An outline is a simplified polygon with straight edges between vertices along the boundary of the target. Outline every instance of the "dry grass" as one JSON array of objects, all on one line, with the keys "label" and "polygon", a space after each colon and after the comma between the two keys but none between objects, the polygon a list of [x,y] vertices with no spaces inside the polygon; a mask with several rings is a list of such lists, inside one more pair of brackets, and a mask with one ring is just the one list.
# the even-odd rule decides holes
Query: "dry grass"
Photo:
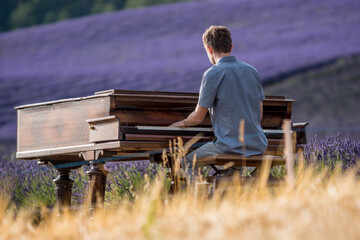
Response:
[{"label": "dry grass", "polygon": [[37,219],[33,211],[21,211],[15,218],[11,210],[6,210],[6,199],[2,198],[0,206],[0,239],[360,239],[360,183],[352,171],[344,174],[339,171],[329,175],[325,171],[319,174],[315,174],[312,168],[300,167],[295,179],[295,183],[291,186],[284,183],[271,188],[262,187],[258,184],[251,186],[236,184],[228,188],[228,192],[216,191],[213,197],[209,199],[200,188],[196,191],[191,190],[172,196],[163,193],[163,176],[156,180],[154,184],[147,186],[148,190],[139,195],[134,202],[123,201],[98,210],[92,218],[88,216],[87,206],[74,213],[65,212],[60,218],[57,212],[49,213],[46,209],[41,210],[41,220]]},{"label": "dry grass", "polygon": [[[45,209],[31,210],[24,210],[17,212],[8,207],[9,200],[0,195],[0,240],[11,239],[134,239],[281,239],[360,239],[360,183],[356,168],[345,173],[339,168],[331,172],[324,169],[320,172],[312,166],[305,166],[300,156],[296,172],[292,171],[292,176],[274,186],[267,186],[268,171],[263,171],[257,182],[246,183],[236,175],[230,185],[218,187],[210,198],[206,184],[198,184],[175,195],[168,195],[164,190],[165,177],[162,173],[151,183],[147,181],[141,193],[134,193],[135,201],[123,200],[98,209],[91,217],[88,211],[90,205],[84,205],[81,210],[58,212]],[[191,142],[183,147],[180,139],[170,144],[179,151],[173,153],[176,161],[185,155]],[[287,134],[285,139],[290,141],[291,135]],[[288,150],[288,155],[292,155],[292,151]],[[287,155],[287,161],[293,157]],[[269,165],[262,168],[269,169]],[[176,171],[180,171],[178,165]]]}]

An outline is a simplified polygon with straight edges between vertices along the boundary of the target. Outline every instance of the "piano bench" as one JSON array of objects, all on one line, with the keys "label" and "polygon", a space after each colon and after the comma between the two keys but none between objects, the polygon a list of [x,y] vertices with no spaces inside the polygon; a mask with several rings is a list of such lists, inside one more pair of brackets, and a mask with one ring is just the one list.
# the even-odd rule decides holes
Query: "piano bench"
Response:
[{"label": "piano bench", "polygon": [[[218,169],[215,165],[225,166],[224,165],[232,166],[251,167],[255,167],[255,177],[259,176],[260,172],[260,168],[268,163],[269,168],[279,165],[284,165],[285,161],[284,157],[280,156],[268,155],[259,155],[255,156],[245,157],[239,155],[225,154],[219,154],[217,155],[212,155],[200,158],[196,160],[196,166],[200,168],[207,166],[212,167],[216,172],[212,175],[207,177],[207,181],[213,184],[214,190],[219,184],[219,182],[224,182],[231,183],[232,179],[232,176],[223,176],[223,173],[227,171],[225,170]],[[253,182],[257,180],[254,178],[242,177],[242,179],[246,179],[246,182]]]},{"label": "piano bench", "polygon": [[[219,190],[220,188],[222,192],[223,191],[231,190],[231,187],[234,186],[234,180],[233,176],[222,176],[216,175],[218,176],[213,176],[209,177],[206,179],[208,183],[212,186],[212,191],[216,189]],[[238,181],[239,179],[239,181],[243,187],[248,187],[252,188],[258,184],[259,178],[244,176],[239,176]],[[271,187],[278,186],[285,181],[283,178],[277,178],[270,176],[269,177],[267,181],[267,186]]]},{"label": "piano bench", "polygon": [[212,155],[200,158],[196,160],[196,165],[199,167],[203,167],[207,165],[223,165],[232,163],[234,165],[232,166],[254,167],[258,167],[265,163],[265,162],[269,162],[272,166],[279,165],[283,165],[285,164],[285,160],[282,156],[264,155],[259,155],[247,157],[239,156],[241,155],[223,154],[219,154],[217,155]]}]

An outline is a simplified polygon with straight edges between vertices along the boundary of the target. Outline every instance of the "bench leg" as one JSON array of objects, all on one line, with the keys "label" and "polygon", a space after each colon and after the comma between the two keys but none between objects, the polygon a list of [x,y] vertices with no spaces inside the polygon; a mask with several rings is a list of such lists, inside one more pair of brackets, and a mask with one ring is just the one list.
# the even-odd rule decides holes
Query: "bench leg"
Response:
[{"label": "bench leg", "polygon": [[103,207],[105,195],[106,180],[108,172],[108,171],[104,169],[104,164],[102,163],[92,163],[91,165],[91,169],[85,173],[89,176],[90,196],[91,202],[90,212],[93,212],[98,204],[102,205]]},{"label": "bench leg", "polygon": [[67,168],[63,169],[56,169],[57,173],[58,171],[58,176],[54,181],[56,187],[55,189],[57,197],[57,203],[61,212],[63,207],[69,208],[71,205],[71,196],[74,180],[69,176],[71,169],[65,169]]}]

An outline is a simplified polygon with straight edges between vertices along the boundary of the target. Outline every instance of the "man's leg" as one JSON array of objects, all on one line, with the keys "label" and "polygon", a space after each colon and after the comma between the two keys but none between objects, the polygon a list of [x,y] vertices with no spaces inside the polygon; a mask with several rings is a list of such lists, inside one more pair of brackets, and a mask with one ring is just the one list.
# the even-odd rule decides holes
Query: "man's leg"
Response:
[{"label": "man's leg", "polygon": [[194,165],[194,158],[195,154],[197,159],[211,155],[219,154],[223,154],[223,152],[217,148],[215,143],[211,142],[209,142],[200,147],[192,152],[185,156],[185,163],[183,163],[184,168],[186,172],[186,177],[190,184],[194,183],[196,181],[194,181],[198,173],[198,169]]}]

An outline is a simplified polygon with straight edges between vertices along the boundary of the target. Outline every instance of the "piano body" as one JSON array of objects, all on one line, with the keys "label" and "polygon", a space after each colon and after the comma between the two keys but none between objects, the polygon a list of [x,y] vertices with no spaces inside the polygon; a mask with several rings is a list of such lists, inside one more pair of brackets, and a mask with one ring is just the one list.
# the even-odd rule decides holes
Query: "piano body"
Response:
[{"label": "piano body", "polygon": [[[92,168],[87,172],[90,181],[94,181],[94,190],[92,204],[96,203],[96,192],[100,192],[100,196],[104,196],[107,173],[102,163],[92,163],[100,157],[120,156],[126,154],[157,150],[169,147],[169,140],[181,135],[185,142],[200,132],[204,134],[200,142],[212,141],[211,121],[208,116],[199,127],[186,129],[168,128],[171,123],[184,119],[194,110],[198,100],[198,93],[147,91],[109,90],[107,91],[97,92],[92,96],[47,102],[16,107],[18,119],[17,128],[17,148],[16,159],[37,160],[43,163],[59,164],[83,161],[88,161]],[[277,151],[282,138],[281,127],[283,119],[290,119],[293,100],[282,97],[267,96],[263,103],[263,115],[262,126],[268,136],[269,142],[267,154],[271,154]],[[71,199],[71,189],[74,181],[69,177],[70,171],[77,167],[57,168],[59,176],[55,181],[57,197],[60,206],[69,206]],[[306,143],[305,124],[294,125],[294,130],[298,132],[297,137],[298,143]],[[125,160],[137,160],[150,159],[146,154],[142,157],[130,158]]]}]

